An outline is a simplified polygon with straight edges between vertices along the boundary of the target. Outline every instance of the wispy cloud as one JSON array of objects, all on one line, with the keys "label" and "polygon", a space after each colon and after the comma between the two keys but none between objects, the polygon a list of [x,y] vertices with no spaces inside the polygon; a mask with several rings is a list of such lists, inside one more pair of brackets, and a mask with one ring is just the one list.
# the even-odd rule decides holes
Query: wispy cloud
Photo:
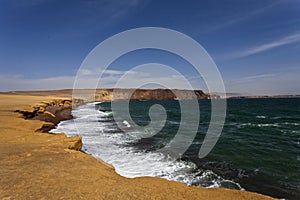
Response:
[{"label": "wispy cloud", "polygon": [[92,12],[99,14],[98,12],[111,17],[112,18],[117,18],[122,17],[130,12],[134,11],[136,9],[144,8],[142,7],[148,2],[145,0],[139,0],[141,1],[135,0],[121,0],[123,1],[115,0],[104,0],[102,1],[83,1],[82,4]]},{"label": "wispy cloud", "polygon": [[276,74],[258,74],[260,75],[256,75],[243,77],[240,79],[236,81],[238,82],[245,82],[252,81],[260,79],[263,79],[276,76]]},{"label": "wispy cloud", "polygon": [[243,51],[237,54],[236,57],[243,57],[252,55],[256,54],[273,49],[274,48],[289,44],[293,43],[298,42],[300,41],[300,33],[297,33],[292,35],[286,36],[284,37],[272,42],[259,45]]},{"label": "wispy cloud", "polygon": [[300,80],[299,69],[300,68],[288,71],[283,71],[275,73],[268,73],[249,76],[242,77],[225,81],[226,89],[230,92],[246,94],[261,95],[266,95],[289,94],[299,94],[299,88]]},{"label": "wispy cloud", "polygon": [[4,76],[0,80],[0,91],[8,91],[29,90],[43,90],[56,89],[60,89],[73,88],[74,78],[73,76],[67,76],[53,77],[37,79],[29,79],[21,76],[15,77],[17,76],[13,76],[9,77],[9,75]]},{"label": "wispy cloud", "polygon": [[230,26],[235,25],[242,22],[246,20],[248,20],[258,15],[262,14],[266,11],[282,2],[280,1],[274,1],[269,4],[265,6],[258,8],[255,9],[247,12],[243,12],[238,15],[236,15],[232,18],[231,19],[227,19],[227,21],[223,21],[223,22],[213,26],[209,27],[204,30],[201,30],[201,33],[207,33],[214,32],[219,30]]}]

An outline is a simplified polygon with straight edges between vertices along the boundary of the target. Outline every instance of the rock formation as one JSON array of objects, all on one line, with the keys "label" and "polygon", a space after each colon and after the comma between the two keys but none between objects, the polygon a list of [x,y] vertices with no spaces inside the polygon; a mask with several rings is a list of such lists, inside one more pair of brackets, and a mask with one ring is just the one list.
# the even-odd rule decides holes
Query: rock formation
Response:
[{"label": "rock formation", "polygon": [[77,98],[76,102],[80,100],[77,99],[81,99],[86,102],[95,101],[100,101],[123,100],[130,100],[128,99],[135,100],[176,100],[181,99],[179,100],[198,99],[206,99],[210,98],[210,95],[205,93],[201,90],[180,90],[176,89],[172,90],[168,89],[121,89],[115,88],[117,89],[97,89],[96,91],[90,90],[75,90],[75,98]]},{"label": "rock formation", "polygon": [[47,132],[55,127],[60,121],[72,119],[73,118],[71,114],[72,107],[72,103],[71,99],[57,99],[52,101],[46,102],[42,102],[34,106],[33,106],[26,110],[18,110],[14,111],[17,112],[21,113],[24,118],[27,119],[31,119],[45,121],[45,122],[41,128],[36,131]]}]

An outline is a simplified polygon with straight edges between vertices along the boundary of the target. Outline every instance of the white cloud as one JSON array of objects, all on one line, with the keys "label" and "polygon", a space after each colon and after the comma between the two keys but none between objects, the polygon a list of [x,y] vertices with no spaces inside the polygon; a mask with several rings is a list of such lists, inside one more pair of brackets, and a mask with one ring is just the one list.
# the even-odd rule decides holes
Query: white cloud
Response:
[{"label": "white cloud", "polygon": [[[148,73],[144,71],[127,71],[129,72],[114,70],[106,70],[98,84],[98,79],[100,74],[93,71],[88,70],[84,70],[81,77],[69,76],[52,77],[36,79],[29,79],[22,76],[17,75],[0,75],[0,91],[7,91],[30,90],[49,90],[62,89],[73,88],[75,79],[78,83],[78,88],[84,89],[85,88],[94,88],[97,83],[99,88],[111,88],[115,87],[118,82],[123,75],[126,74],[125,78],[126,77],[118,87],[125,88],[134,88],[144,84],[145,88],[154,88],[166,86],[172,86],[172,88],[183,89],[191,88],[183,81],[184,77],[179,75],[173,74],[169,74],[162,72],[164,71]],[[198,85],[196,89],[200,89],[199,84],[194,80],[190,80],[187,76],[187,81],[193,86]]]},{"label": "white cloud", "polygon": [[133,73],[135,72],[130,72],[118,70],[112,70],[106,69],[108,70],[104,70],[100,68],[98,69],[80,69],[79,72],[81,75],[88,76],[92,76],[96,77],[101,74],[104,75],[121,75],[125,73]]},{"label": "white cloud", "polygon": [[70,76],[52,77],[41,79],[27,79],[23,77],[19,76],[15,77],[15,76],[8,77],[10,76],[5,76],[0,79],[0,91],[7,91],[28,90],[40,90],[59,89],[72,88],[73,86],[74,81],[74,77]]},{"label": "white cloud", "polygon": [[284,37],[278,40],[268,43],[256,46],[246,50],[242,51],[241,52],[236,54],[236,57],[243,57],[252,55],[266,51],[278,47],[289,44],[293,43],[298,42],[300,41],[300,33],[296,33],[296,34]]}]

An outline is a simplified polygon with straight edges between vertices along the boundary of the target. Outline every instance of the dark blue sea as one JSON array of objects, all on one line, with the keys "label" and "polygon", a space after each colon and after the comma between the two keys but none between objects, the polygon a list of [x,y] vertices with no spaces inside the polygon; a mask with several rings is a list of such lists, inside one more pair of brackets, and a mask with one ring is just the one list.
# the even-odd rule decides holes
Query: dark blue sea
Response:
[{"label": "dark blue sea", "polygon": [[183,182],[189,185],[208,187],[223,187],[256,192],[279,198],[290,199],[300,199],[300,98],[265,98],[263,99],[228,99],[226,121],[220,138],[210,154],[202,159],[198,158],[198,154],[210,122],[211,110],[211,100],[199,100],[200,112],[200,120],[197,134],[189,148],[179,159],[156,151],[168,144],[174,137],[181,122],[181,113],[179,101],[131,101],[129,105],[130,114],[133,121],[141,127],[146,126],[150,123],[149,110],[152,105],[159,104],[164,107],[167,112],[167,120],[163,128],[154,136],[146,138],[134,138],[131,133],[138,134],[138,131],[153,131],[149,129],[136,129],[127,121],[121,119],[112,112],[110,102],[96,102],[83,105],[72,111],[76,119],[62,122],[53,132],[64,132],[68,135],[83,135],[83,151],[113,165],[118,173],[127,177],[152,176]]}]

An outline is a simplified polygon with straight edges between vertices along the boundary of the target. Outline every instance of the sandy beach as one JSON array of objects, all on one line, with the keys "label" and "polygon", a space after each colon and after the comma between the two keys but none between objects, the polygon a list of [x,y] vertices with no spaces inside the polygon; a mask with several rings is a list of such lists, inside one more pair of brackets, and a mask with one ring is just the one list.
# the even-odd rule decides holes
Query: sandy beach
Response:
[{"label": "sandy beach", "polygon": [[190,187],[184,184],[159,178],[145,177],[131,179],[120,176],[115,171],[113,167],[97,159],[78,150],[80,147],[80,137],[68,138],[63,134],[50,134],[42,132],[41,127],[46,127],[53,122],[44,122],[41,116],[45,116],[45,120],[51,118],[51,113],[47,113],[43,110],[39,110],[40,120],[24,119],[24,116],[19,113],[32,110],[33,106],[56,102],[56,106],[66,107],[70,105],[62,104],[65,100],[69,100],[70,94],[65,95],[63,93],[43,92],[45,93],[34,96],[29,93],[17,94],[0,94],[0,132],[1,136],[0,143],[0,155],[1,160],[0,165],[0,199],[254,199],[260,200],[273,198],[259,194],[250,192],[217,188],[213,189],[209,189],[197,187]]}]

